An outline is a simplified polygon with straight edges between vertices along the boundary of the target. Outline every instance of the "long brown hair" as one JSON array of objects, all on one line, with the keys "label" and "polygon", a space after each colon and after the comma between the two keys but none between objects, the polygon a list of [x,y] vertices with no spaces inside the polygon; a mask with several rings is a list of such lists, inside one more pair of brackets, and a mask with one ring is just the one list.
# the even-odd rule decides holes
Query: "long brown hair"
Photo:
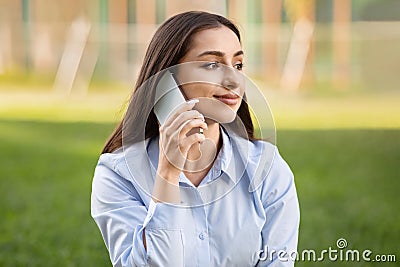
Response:
[{"label": "long brown hair", "polygon": [[[123,146],[123,135],[124,129],[145,129],[145,134],[129,136],[129,143],[133,143],[143,141],[139,139],[156,137],[159,133],[159,128],[157,119],[153,111],[154,96],[155,90],[138,90],[150,78],[161,71],[177,64],[186,54],[189,51],[194,34],[202,30],[224,26],[232,30],[236,35],[240,42],[241,40],[238,28],[228,19],[219,15],[198,11],[189,11],[173,16],[162,24],[155,33],[147,49],[141,69],[132,95],[126,112],[122,121],[116,128],[104,146],[102,153],[110,153]],[[237,113],[246,130],[249,139],[254,139],[254,129],[248,106],[246,101],[242,101]]]}]

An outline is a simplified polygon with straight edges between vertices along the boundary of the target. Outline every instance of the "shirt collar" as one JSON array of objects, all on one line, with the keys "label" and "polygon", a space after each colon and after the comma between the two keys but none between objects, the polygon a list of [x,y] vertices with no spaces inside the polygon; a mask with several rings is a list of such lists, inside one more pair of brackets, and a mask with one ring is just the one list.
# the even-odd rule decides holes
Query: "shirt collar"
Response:
[{"label": "shirt collar", "polygon": [[227,174],[230,179],[232,174],[231,172],[230,174],[229,164],[230,162],[233,158],[232,149],[232,145],[231,140],[226,131],[223,127],[220,127],[222,138],[222,146],[215,160],[213,165],[209,171],[200,184],[201,185],[211,182],[220,177],[223,173]]},{"label": "shirt collar", "polygon": [[[222,138],[223,142],[221,149],[212,168],[219,175],[209,176],[206,175],[201,184],[214,184],[217,186],[207,188],[215,188],[223,190],[230,188],[225,186],[230,183],[237,184],[243,176],[247,176],[250,180],[249,190],[255,191],[261,183],[263,178],[267,176],[271,168],[272,162],[277,152],[275,146],[266,142],[250,141],[238,135],[233,131],[226,131],[221,127]],[[130,173],[135,179],[143,179],[135,182],[142,184],[148,190],[152,190],[157,168],[158,164],[159,148],[158,137],[149,139],[124,149],[125,159]],[[182,184],[190,187],[194,187],[192,183],[183,175],[179,180]],[[150,168],[145,167],[141,168],[137,166],[149,166]],[[199,191],[203,187],[198,186]],[[130,168],[129,164],[134,164]],[[154,179],[148,179],[150,177]]]},{"label": "shirt collar", "polygon": [[[211,182],[218,178],[224,173],[233,181],[237,181],[239,177],[235,177],[235,169],[233,165],[235,165],[231,138],[223,127],[220,127],[221,131],[222,139],[222,146],[213,165],[207,174],[201,182],[200,185],[203,185]],[[147,144],[147,153],[150,159],[152,169],[152,173],[155,175],[156,169],[158,165],[158,156],[159,150],[158,143],[158,136]],[[182,173],[181,173],[179,177],[179,182],[188,185],[193,186],[190,180]]]}]

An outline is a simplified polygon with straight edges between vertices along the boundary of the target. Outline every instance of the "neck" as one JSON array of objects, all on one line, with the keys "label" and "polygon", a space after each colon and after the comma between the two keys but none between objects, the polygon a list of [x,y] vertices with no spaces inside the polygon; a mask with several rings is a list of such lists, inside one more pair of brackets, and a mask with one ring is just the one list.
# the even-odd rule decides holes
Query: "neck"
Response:
[{"label": "neck", "polygon": [[189,150],[187,158],[188,160],[185,165],[185,169],[189,171],[184,171],[185,176],[197,187],[206,175],[211,168],[220,149],[222,145],[221,135],[220,130],[219,124],[217,122],[207,119],[206,118],[206,122],[208,126],[208,130],[204,130],[204,134],[207,140],[200,144],[194,144]]}]

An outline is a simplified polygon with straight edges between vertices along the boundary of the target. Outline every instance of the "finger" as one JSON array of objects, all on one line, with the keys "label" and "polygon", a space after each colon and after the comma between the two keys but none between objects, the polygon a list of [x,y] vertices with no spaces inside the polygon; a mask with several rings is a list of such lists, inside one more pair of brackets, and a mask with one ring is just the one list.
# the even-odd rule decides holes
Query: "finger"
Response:
[{"label": "finger", "polygon": [[184,137],[194,128],[200,128],[204,130],[206,130],[208,129],[208,125],[201,119],[193,119],[188,121],[183,125],[182,125],[180,130],[179,133],[179,138],[183,138]]},{"label": "finger", "polygon": [[171,129],[180,130],[184,124],[185,124],[191,120],[195,119],[199,119],[203,121],[204,121],[204,117],[201,113],[196,110],[188,110],[190,111],[186,111],[178,115],[174,121],[172,121],[170,125],[166,127],[170,127]]},{"label": "finger", "polygon": [[197,143],[200,143],[204,141],[205,140],[205,136],[203,134],[197,133],[195,134],[193,134],[182,139],[180,143],[181,150],[183,153],[187,153],[191,146]]},{"label": "finger", "polygon": [[169,116],[164,124],[164,125],[168,125],[172,123],[179,115],[186,111],[192,110],[196,103],[200,102],[199,101],[198,99],[192,99],[182,104],[175,108],[171,115]]},{"label": "finger", "polygon": [[196,119],[201,121],[204,122],[204,118],[198,111],[194,110],[188,110],[190,111],[186,111],[183,113],[179,114],[177,118],[168,125],[167,124],[163,125],[159,128],[160,134],[163,135],[168,139],[173,138],[173,136],[180,136],[180,133],[185,124],[190,122],[192,120]]}]

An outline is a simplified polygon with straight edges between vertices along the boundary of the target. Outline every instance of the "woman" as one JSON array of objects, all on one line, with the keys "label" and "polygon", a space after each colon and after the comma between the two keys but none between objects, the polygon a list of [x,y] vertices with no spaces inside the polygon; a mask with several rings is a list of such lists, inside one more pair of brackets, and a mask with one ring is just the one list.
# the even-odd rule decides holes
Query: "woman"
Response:
[{"label": "woman", "polygon": [[[221,16],[204,12],[186,12],[172,17],[159,27],[148,47],[136,86],[123,121],[116,129],[106,144],[95,171],[93,182],[91,205],[92,215],[100,229],[114,266],[292,266],[293,262],[287,254],[296,250],[298,233],[299,213],[297,197],[292,172],[273,145],[256,139],[240,76],[243,66],[244,54],[241,47],[239,31],[233,23]],[[196,72],[187,70],[198,70],[203,73],[219,70],[223,74],[220,84],[182,82],[180,88],[187,102],[180,105],[174,110],[165,123],[160,126],[153,108],[157,86],[150,82],[157,73],[174,66],[186,66],[191,68],[176,67],[174,75],[179,82]],[[269,165],[261,166],[262,172],[257,171],[261,151],[271,151],[272,158]],[[215,118],[224,113],[223,109],[233,111],[235,116],[224,121]],[[248,188],[255,176],[262,177],[261,184],[252,190]],[[241,123],[243,131],[238,130],[237,121]]]}]

